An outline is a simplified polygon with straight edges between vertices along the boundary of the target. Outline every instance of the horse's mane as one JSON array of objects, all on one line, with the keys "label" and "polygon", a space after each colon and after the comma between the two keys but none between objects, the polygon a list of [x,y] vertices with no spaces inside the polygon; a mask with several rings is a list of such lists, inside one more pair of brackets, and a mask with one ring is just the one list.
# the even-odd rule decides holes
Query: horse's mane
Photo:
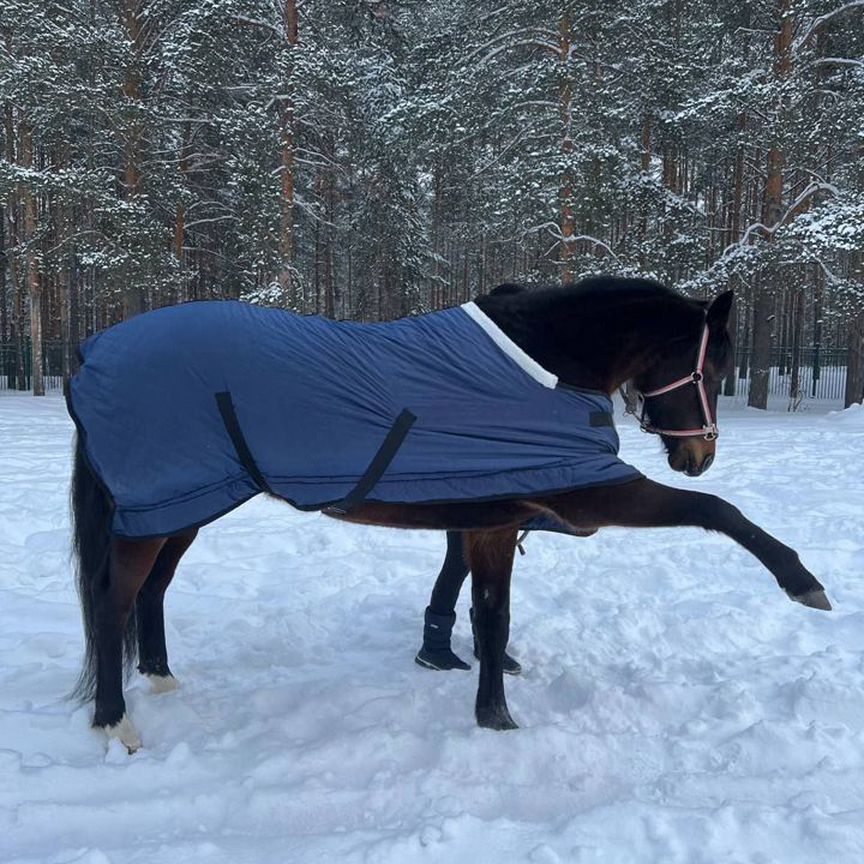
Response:
[{"label": "horse's mane", "polygon": [[504,283],[489,291],[489,297],[511,297],[517,295],[535,305],[559,301],[563,298],[588,302],[595,301],[630,302],[642,300],[654,300],[662,298],[694,308],[704,308],[704,303],[685,296],[655,280],[635,277],[621,277],[606,275],[598,275],[585,278],[577,282],[563,285],[553,285],[541,283]]},{"label": "horse's mane", "polygon": [[[576,332],[587,354],[601,353],[608,341],[612,326],[619,326],[618,332],[626,339],[635,339],[635,332],[654,334],[664,344],[691,343],[698,339],[708,302],[688,297],[652,279],[598,275],[563,285],[506,283],[477,299],[482,308],[496,320],[532,356],[539,356],[556,344],[564,352]],[[724,366],[732,350],[726,330],[709,343],[709,353],[719,366]]]}]

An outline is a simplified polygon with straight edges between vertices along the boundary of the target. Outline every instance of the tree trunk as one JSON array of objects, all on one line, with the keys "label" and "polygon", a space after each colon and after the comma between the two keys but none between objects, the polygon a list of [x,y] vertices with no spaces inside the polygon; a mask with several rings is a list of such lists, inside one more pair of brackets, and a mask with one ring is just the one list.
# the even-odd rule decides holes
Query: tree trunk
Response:
[{"label": "tree trunk", "polygon": [[178,272],[177,301],[182,303],[186,298],[185,248],[186,242],[186,210],[183,197],[186,187],[192,152],[191,137],[191,122],[187,119],[183,125],[182,139],[180,150],[179,167],[182,187],[181,196],[177,201],[175,217],[174,246],[174,255],[177,262]]},{"label": "tree trunk", "polygon": [[[744,187],[745,152],[744,143],[744,133],[746,129],[747,115],[742,112],[737,117],[737,128],[738,136],[733,177],[733,194],[729,217],[728,244],[740,242],[740,232]],[[730,319],[730,337],[734,347],[737,343],[739,325],[737,310],[746,308],[740,296],[742,285],[739,275],[733,274],[730,278],[729,287],[736,292],[736,299]],[[723,395],[732,396],[736,394],[738,377],[746,377],[739,373],[737,377],[734,373],[725,379]],[[746,356],[738,358],[742,367],[747,364]]]},{"label": "tree trunk", "polygon": [[26,352],[24,298],[24,290],[21,283],[17,265],[13,262],[11,268],[14,296],[13,315],[16,389],[23,392],[29,388],[27,373]]},{"label": "tree trunk", "polygon": [[864,402],[864,310],[862,310],[849,322],[847,371],[844,396],[844,407],[848,409],[852,404]]},{"label": "tree trunk", "polygon": [[[729,317],[728,332],[734,354],[738,339],[738,311],[742,306],[740,298],[736,295]],[[737,387],[737,377],[734,366],[732,372],[724,379],[723,386],[723,395],[730,397],[735,396]]]},{"label": "tree trunk", "polygon": [[[648,183],[651,160],[651,128],[650,115],[646,112],[643,118],[642,130],[641,169],[643,182]],[[648,210],[648,196],[643,191],[643,199],[640,205],[641,212],[639,226],[639,266],[644,273],[647,269],[647,263],[645,246],[647,238]]]},{"label": "tree trunk", "polygon": [[[864,402],[864,299],[859,295],[854,301],[857,312],[853,312],[849,325],[849,336],[847,344],[849,353],[846,363],[846,389],[843,395],[843,407],[847,408],[857,402]],[[864,257],[859,251],[851,256],[851,271],[859,286],[864,288],[864,271],[862,265]]]},{"label": "tree trunk", "polygon": [[[281,200],[281,225],[279,251],[280,259],[280,268],[278,279],[284,303],[292,308],[297,308],[298,300],[293,272],[294,242],[295,152],[295,109],[293,97],[292,69],[287,80],[283,83],[284,93],[280,106],[282,191]],[[285,37],[290,53],[299,41],[299,21],[296,0],[284,0],[283,19]]]},{"label": "tree trunk", "polygon": [[570,283],[575,278],[572,263],[573,250],[573,238],[575,234],[575,218],[573,208],[573,179],[569,162],[573,151],[573,144],[571,136],[571,114],[572,92],[569,74],[569,55],[572,42],[571,22],[568,12],[561,16],[559,27],[559,59],[562,66],[559,96],[559,113],[563,133],[561,147],[564,169],[561,177],[559,191],[559,223],[561,238],[559,245],[559,261],[561,265],[561,279],[563,283]]},{"label": "tree trunk", "polygon": [[443,287],[440,263],[443,252],[441,245],[441,213],[442,205],[441,200],[443,180],[442,176],[443,170],[440,159],[435,161],[431,209],[431,226],[430,230],[432,251],[432,274],[430,307],[433,311],[443,308]]},{"label": "tree trunk", "polygon": [[74,265],[70,270],[69,289],[69,357],[70,375],[75,373],[79,367],[78,352],[78,347],[81,340],[81,333],[80,322],[81,318],[80,305],[80,288],[81,272],[78,266]]},{"label": "tree trunk", "polygon": [[733,185],[733,197],[729,222],[729,244],[739,242],[744,188],[745,156],[744,135],[747,123],[747,115],[742,112],[737,117],[736,127],[738,135],[737,139]]},{"label": "tree trunk", "polygon": [[[333,226],[336,216],[336,182],[332,165],[328,165],[325,176],[325,212],[326,218],[324,264],[323,278],[325,295],[324,314],[330,318],[336,317],[337,301],[334,273],[334,231]],[[332,161],[335,157],[332,147],[328,141],[327,155]]]},{"label": "tree trunk", "polygon": [[[737,306],[744,313],[739,319],[740,331],[738,337],[738,344],[741,350],[737,359],[738,365],[738,381],[746,381],[749,376],[749,369],[750,351],[752,339],[751,335],[752,325],[752,309],[748,291],[743,295],[738,295]],[[743,318],[743,327],[741,325]]]},{"label": "tree trunk", "polygon": [[[314,251],[312,288],[314,299],[314,308],[315,314],[320,314],[322,307],[322,284],[321,273],[323,268],[322,255],[323,242],[322,237],[322,218],[315,218],[313,230],[314,234]],[[319,208],[323,211],[323,169],[319,168],[315,181],[315,196],[319,204]]]},{"label": "tree trunk", "polygon": [[[22,193],[24,208],[24,241],[26,249],[26,280],[29,302],[31,349],[31,374],[33,395],[38,396],[44,395],[42,321],[42,302],[40,278],[35,247],[35,239],[37,223],[37,200],[28,184],[22,184]],[[21,167],[31,169],[33,165],[33,151],[32,130],[27,120],[22,118],[19,125],[20,139],[20,147],[19,158]]]},{"label": "tree trunk", "polygon": [[[137,64],[142,48],[142,24],[139,14],[139,0],[126,0],[124,10],[124,21],[128,37],[132,46],[133,58],[124,74],[123,92],[133,111],[138,111],[141,99],[141,79]],[[126,200],[131,203],[139,196],[141,183],[140,152],[142,130],[139,118],[134,116],[126,137],[124,149],[124,183]],[[142,312],[144,308],[144,298],[142,289],[136,280],[129,280],[123,291],[123,318],[128,319]]]},{"label": "tree trunk", "polygon": [[[673,193],[677,193],[678,189],[677,147],[673,144],[667,143],[663,149],[663,185]],[[670,218],[670,207],[668,203],[664,207],[665,215],[663,229],[664,238],[668,243],[672,240],[674,232],[674,227],[672,218]]]},{"label": "tree trunk", "polygon": [[[64,382],[70,378],[72,365],[71,356],[73,352],[70,339],[70,294],[71,270],[69,266],[71,251],[67,245],[69,239],[71,219],[68,205],[61,194],[56,194],[53,201],[54,221],[56,228],[55,246],[60,250],[61,257],[57,272],[57,300],[59,316],[59,333],[61,345],[61,370]],[[57,145],[55,170],[63,170],[69,166],[69,142],[65,141]]]},{"label": "tree trunk", "polygon": [[791,296],[791,371],[789,396],[790,400],[789,410],[796,410],[802,398],[800,379],[801,359],[801,352],[803,333],[804,304],[805,300],[804,289],[799,285]]},{"label": "tree trunk", "polygon": [[813,330],[813,356],[812,379],[812,397],[816,396],[818,382],[821,376],[821,355],[823,326],[822,317],[822,309],[824,285],[824,273],[821,268],[816,267],[814,282],[814,296],[813,313],[814,317]]},{"label": "tree trunk", "polygon": [[[753,326],[754,332],[751,383],[748,399],[748,406],[767,409],[768,384],[770,357],[775,319],[774,314],[773,290],[774,286],[773,273],[763,272],[759,282],[759,291],[756,299]],[[763,191],[762,222],[770,229],[765,238],[766,243],[773,242],[775,229],[782,219],[785,156],[776,137],[770,142],[767,158],[767,173]],[[774,75],[777,85],[781,86],[791,73],[791,47],[794,28],[794,19],[791,13],[791,0],[778,0],[779,29],[775,35],[774,48]],[[783,124],[782,112],[786,109],[781,104],[781,116],[775,119],[776,124]],[[772,133],[776,136],[778,131],[772,128]]]},{"label": "tree trunk", "polygon": [[793,292],[785,291],[777,300],[779,319],[779,334],[778,373],[781,377],[785,376],[789,368],[789,362],[788,349],[791,344],[790,331],[791,310],[794,302]]},{"label": "tree trunk", "polygon": [[[8,266],[12,305],[12,315],[10,323],[10,332],[14,353],[14,374],[15,388],[22,391],[27,389],[27,385],[24,354],[23,309],[18,262],[16,252],[19,241],[18,195],[16,190],[12,190],[8,197],[5,217],[8,230]],[[10,102],[4,105],[5,158],[10,164],[14,164],[16,160],[15,135],[13,109]]]},{"label": "tree trunk", "polygon": [[752,346],[750,356],[750,386],[748,396],[748,406],[767,409],[770,369],[771,349],[774,334],[773,330],[776,319],[773,299],[760,278],[756,286],[756,294],[752,319]]},{"label": "tree trunk", "polygon": [[[9,338],[10,334],[7,311],[9,304],[7,297],[8,289],[10,283],[7,276],[9,268],[9,263],[12,253],[12,245],[11,238],[7,238],[7,214],[5,206],[0,213],[0,349]],[[0,375],[4,374],[4,368],[0,368]]]}]

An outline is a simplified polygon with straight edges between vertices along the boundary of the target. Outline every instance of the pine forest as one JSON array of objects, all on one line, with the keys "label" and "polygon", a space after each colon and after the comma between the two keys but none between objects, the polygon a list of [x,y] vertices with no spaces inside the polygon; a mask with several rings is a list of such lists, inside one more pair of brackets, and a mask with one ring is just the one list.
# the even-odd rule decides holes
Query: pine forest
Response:
[{"label": "pine forest", "polygon": [[864,393],[864,0],[654,0],[559,2],[500,0],[0,0],[0,387],[43,392],[74,370],[77,343],[98,329],[148,309],[197,299],[229,297],[339,318],[384,320],[464,302],[502,282],[561,283],[599,272],[650,277],[698,298],[735,288],[734,334],[738,371],[724,386],[757,408],[767,407],[772,369],[780,374],[789,409],[815,394],[819,373],[833,364],[844,371],[841,404],[860,402]]}]

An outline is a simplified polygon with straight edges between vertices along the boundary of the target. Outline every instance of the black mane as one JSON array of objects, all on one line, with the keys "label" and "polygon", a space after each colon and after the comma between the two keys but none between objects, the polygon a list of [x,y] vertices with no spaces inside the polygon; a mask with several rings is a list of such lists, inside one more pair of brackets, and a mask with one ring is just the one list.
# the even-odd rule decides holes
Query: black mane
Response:
[{"label": "black mane", "polygon": [[[705,320],[706,304],[680,294],[654,280],[608,276],[593,276],[574,284],[559,286],[505,286],[477,299],[478,305],[528,354],[568,383],[607,391],[657,361],[662,354],[674,350],[687,351],[698,339]],[[711,359],[719,365],[724,363],[729,348],[727,337],[713,340]]]},{"label": "black mane", "polygon": [[560,308],[562,302],[595,305],[605,308],[626,304],[667,300],[672,305],[695,310],[704,309],[705,303],[687,297],[652,279],[602,275],[587,277],[579,282],[560,285],[504,283],[477,300],[508,298],[510,303],[518,298],[517,305],[525,304],[524,308],[529,308],[533,311],[554,310]]}]

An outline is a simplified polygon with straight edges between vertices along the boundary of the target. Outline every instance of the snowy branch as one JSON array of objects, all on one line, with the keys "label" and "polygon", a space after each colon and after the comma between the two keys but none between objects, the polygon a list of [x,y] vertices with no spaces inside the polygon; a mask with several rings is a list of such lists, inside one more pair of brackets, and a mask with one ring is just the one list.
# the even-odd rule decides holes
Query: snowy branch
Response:
[{"label": "snowy branch", "polygon": [[850,58],[828,57],[814,60],[813,65],[855,66],[864,67],[864,60]]},{"label": "snowy branch", "polygon": [[[535,32],[541,34],[532,38],[525,38],[527,30],[521,29],[502,34],[491,39],[467,56],[465,63],[469,64],[480,54],[493,46],[498,46],[478,60],[476,65],[481,66],[502,52],[514,47],[523,46],[541,47],[554,53],[559,53],[560,49],[557,43],[550,41],[548,31],[535,28]],[[515,36],[522,37],[513,42],[505,41]],[[504,45],[497,45],[502,41]]]},{"label": "snowy branch", "polygon": [[254,19],[241,15],[235,15],[234,20],[241,25],[254,27],[266,30],[279,38],[280,40],[285,38],[284,30],[265,20]]},{"label": "snowy branch", "polygon": [[812,182],[804,189],[788,207],[779,220],[772,226],[767,226],[760,222],[752,223],[744,232],[740,240],[727,246],[722,252],[715,265],[721,261],[736,250],[748,245],[751,236],[754,232],[759,231],[768,236],[773,236],[808,198],[820,191],[827,192],[835,196],[839,194],[839,190],[834,184],[823,182]]},{"label": "snowy branch", "polygon": [[816,32],[820,28],[830,20],[853,9],[864,7],[864,0],[854,0],[844,5],[813,20],[803,35],[798,38],[793,45],[792,52],[799,50]]},{"label": "snowy branch", "polygon": [[526,229],[525,233],[536,233],[544,230],[553,235],[558,243],[563,243],[567,246],[577,242],[590,242],[595,246],[603,249],[613,258],[620,263],[620,259],[609,246],[609,245],[602,240],[591,235],[587,235],[583,234],[566,237],[561,233],[560,226],[556,223],[549,221],[544,223],[536,225]]},{"label": "snowy branch", "polygon": [[186,223],[186,228],[188,229],[205,224],[211,224],[224,221],[236,221],[237,217],[235,216],[224,215],[216,217],[195,220]]}]

